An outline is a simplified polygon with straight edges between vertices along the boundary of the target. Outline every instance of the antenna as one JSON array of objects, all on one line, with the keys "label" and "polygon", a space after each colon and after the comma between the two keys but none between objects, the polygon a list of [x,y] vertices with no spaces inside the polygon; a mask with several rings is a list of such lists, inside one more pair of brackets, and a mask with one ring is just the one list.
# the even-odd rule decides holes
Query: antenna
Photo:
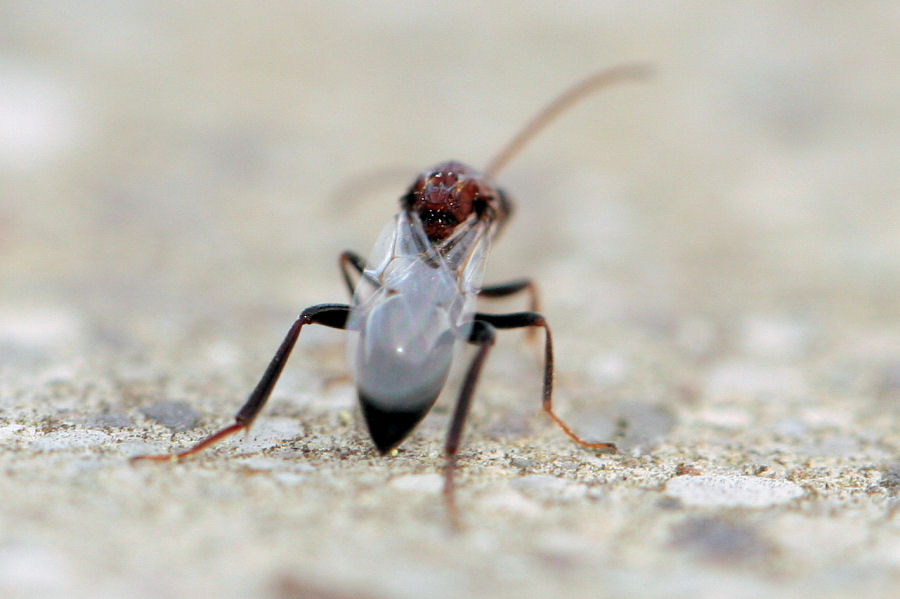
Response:
[{"label": "antenna", "polygon": [[491,179],[501,170],[540,132],[561,114],[578,102],[595,92],[610,85],[625,81],[643,79],[652,72],[651,66],[644,64],[625,64],[597,72],[566,90],[533,117],[494,157],[482,172]]}]

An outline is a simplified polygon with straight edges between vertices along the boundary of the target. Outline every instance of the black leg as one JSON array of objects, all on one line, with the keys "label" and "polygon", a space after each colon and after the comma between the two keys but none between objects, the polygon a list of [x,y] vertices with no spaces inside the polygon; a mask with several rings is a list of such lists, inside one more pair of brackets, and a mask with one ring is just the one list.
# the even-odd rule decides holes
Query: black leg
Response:
[{"label": "black leg", "polygon": [[542,327],[545,332],[545,354],[542,408],[557,424],[567,436],[580,445],[587,448],[616,452],[616,446],[611,443],[601,442],[591,443],[583,440],[561,419],[554,412],[552,406],[552,392],[554,371],[553,360],[552,338],[549,326],[543,316],[535,312],[521,312],[506,314],[493,314],[475,313],[476,322],[481,321],[499,329],[508,329],[526,327]]},{"label": "black leg", "polygon": [[321,304],[304,309],[290,328],[287,334],[257,385],[235,417],[235,422],[202,440],[186,450],[172,454],[135,456],[131,460],[176,460],[194,454],[239,431],[249,428],[266,403],[279,377],[304,325],[311,324],[318,324],[334,328],[343,329],[350,312],[350,307],[343,304]]},{"label": "black leg", "polygon": [[355,292],[357,283],[354,282],[349,269],[350,267],[363,277],[376,288],[380,287],[381,283],[376,279],[365,275],[365,270],[367,266],[366,262],[361,256],[354,252],[350,251],[344,251],[339,258],[339,266],[344,280],[352,297]]},{"label": "black leg", "polygon": [[466,373],[453,415],[445,446],[446,461],[444,475],[444,495],[449,515],[454,526],[458,528],[458,517],[455,501],[455,491],[454,476],[456,464],[456,458],[466,419],[471,403],[471,399],[486,357],[495,340],[495,329],[489,324],[475,319],[468,341],[479,346],[477,353]]},{"label": "black leg", "polygon": [[529,295],[529,310],[533,312],[538,312],[540,308],[536,285],[529,279],[518,279],[506,283],[486,286],[482,288],[478,295],[481,297],[496,298],[509,296],[524,291]]}]

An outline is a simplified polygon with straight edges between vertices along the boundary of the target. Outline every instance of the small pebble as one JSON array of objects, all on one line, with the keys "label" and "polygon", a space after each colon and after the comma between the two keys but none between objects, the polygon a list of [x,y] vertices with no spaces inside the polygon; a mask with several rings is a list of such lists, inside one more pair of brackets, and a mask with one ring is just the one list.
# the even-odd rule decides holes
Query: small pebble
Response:
[{"label": "small pebble", "polygon": [[518,457],[519,456],[510,458],[510,465],[517,468],[524,470],[528,470],[534,468],[536,461],[530,458]]},{"label": "small pebble", "polygon": [[879,485],[893,494],[900,495],[900,462],[896,462],[881,469],[881,478]]}]

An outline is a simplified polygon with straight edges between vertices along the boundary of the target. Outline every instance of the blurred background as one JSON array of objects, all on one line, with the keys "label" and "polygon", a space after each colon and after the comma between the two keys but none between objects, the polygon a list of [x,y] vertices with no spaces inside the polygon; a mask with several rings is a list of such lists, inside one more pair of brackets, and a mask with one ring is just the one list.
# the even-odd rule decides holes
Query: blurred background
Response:
[{"label": "blurred background", "polygon": [[[900,5],[894,0],[836,1],[474,2],[0,2],[0,471],[0,590],[60,596],[197,596],[308,596],[322,584],[327,596],[511,596],[590,595],[599,588],[630,596],[768,596],[787,587],[802,596],[896,588],[900,551],[896,526],[900,399]],[[340,333],[310,326],[257,429],[263,441],[245,440],[178,468],[132,468],[127,456],[182,444],[227,421],[259,374],[293,317],[306,305],[347,299],[336,261],[344,248],[366,253],[417,172],[451,158],[482,168],[533,114],[568,86],[600,68],[638,62],[653,65],[653,77],[612,87],[578,105],[542,134],[497,177],[517,203],[516,216],[491,254],[488,282],[530,275],[538,283],[557,346],[559,409],[592,437],[620,442],[620,456],[588,456],[537,416],[538,369],[516,333],[505,335],[484,373],[462,462],[461,498],[474,532],[447,542],[436,488],[418,477],[438,472],[447,409],[439,407],[393,460],[376,459],[359,423],[353,424],[354,394],[346,379]],[[699,513],[660,493],[669,477],[696,472],[770,476],[802,484],[805,498],[780,510],[713,509]]]},{"label": "blurred background", "polygon": [[0,271],[4,304],[52,304],[121,327],[115,319],[203,318],[215,304],[217,321],[266,307],[280,311],[343,297],[334,261],[344,247],[366,253],[403,189],[421,168],[451,157],[481,167],[530,116],[564,88],[597,69],[625,62],[649,62],[656,70],[652,79],[607,90],[575,108],[538,139],[499,177],[520,207],[515,222],[497,248],[489,275],[494,279],[529,273],[544,284],[548,302],[589,300],[607,318],[627,307],[660,313],[680,309],[706,314],[732,310],[734,301],[835,315],[834,311],[878,319],[896,318],[900,268],[900,179],[897,174],[900,39],[896,34],[900,12],[892,1],[855,5],[797,1],[774,4],[686,2],[612,3],[464,3],[451,8],[436,2],[233,3],[201,2],[2,3],[0,31]]}]

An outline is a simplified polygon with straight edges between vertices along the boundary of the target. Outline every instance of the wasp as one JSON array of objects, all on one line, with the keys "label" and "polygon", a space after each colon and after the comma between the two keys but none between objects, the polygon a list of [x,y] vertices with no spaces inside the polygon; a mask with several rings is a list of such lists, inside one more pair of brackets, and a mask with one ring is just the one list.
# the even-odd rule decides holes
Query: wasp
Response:
[{"label": "wasp", "polygon": [[[339,266],[353,300],[348,304],[318,304],[304,309],[294,321],[264,373],[231,424],[182,451],[170,454],[133,456],[132,460],[177,460],[195,454],[237,432],[248,429],[264,407],[304,326],[315,324],[348,331],[348,360],[355,378],[360,408],[373,443],[382,455],[396,448],[431,409],[445,384],[452,362],[466,343],[477,348],[463,376],[444,447],[445,457],[443,495],[452,519],[456,521],[454,474],[459,446],[477,382],[498,330],[525,328],[543,331],[543,376],[542,409],[572,441],[588,449],[616,452],[613,443],[584,441],[554,412],[552,402],[554,371],[552,333],[545,317],[537,311],[537,290],[531,279],[520,279],[497,285],[481,284],[491,245],[513,213],[513,201],[505,190],[494,183],[495,176],[540,131],[575,102],[612,83],[644,76],[648,69],[641,65],[623,65],[596,73],[565,91],[536,115],[480,172],[458,161],[443,162],[423,171],[400,199],[400,210],[380,235],[368,259],[348,250],[340,255]],[[477,298],[502,297],[524,292],[530,294],[531,311],[497,314],[477,311]]]}]

